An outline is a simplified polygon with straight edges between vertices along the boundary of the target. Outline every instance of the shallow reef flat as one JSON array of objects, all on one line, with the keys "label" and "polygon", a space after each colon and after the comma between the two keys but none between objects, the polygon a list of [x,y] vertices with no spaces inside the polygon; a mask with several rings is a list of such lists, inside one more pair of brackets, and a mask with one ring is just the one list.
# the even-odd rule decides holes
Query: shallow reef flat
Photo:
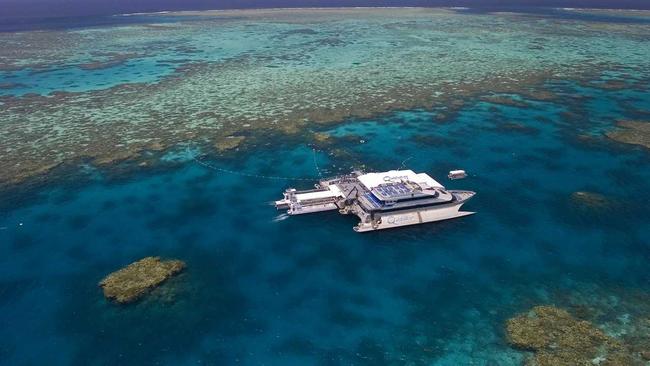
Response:
[{"label": "shallow reef flat", "polygon": [[544,88],[547,82],[557,80],[589,81],[607,71],[617,75],[609,84],[643,89],[650,69],[650,51],[646,45],[650,34],[650,21],[638,15],[625,23],[509,13],[477,14],[441,9],[336,9],[328,10],[282,10],[215,12],[191,12],[148,16],[148,23],[63,31],[0,33],[0,108],[0,185],[13,185],[48,173],[54,168],[83,162],[100,165],[136,158],[146,150],[160,150],[188,143],[214,147],[229,137],[265,135],[269,132],[290,135],[319,123],[339,122],[354,117],[368,117],[398,109],[425,108],[459,109],[467,97],[493,92],[515,93],[544,100],[558,97]]},{"label": "shallow reef flat", "polygon": [[104,295],[107,299],[115,300],[118,303],[124,304],[134,302],[164,282],[169,278],[182,271],[185,267],[185,263],[178,260],[161,261],[159,257],[146,257],[110,274],[100,281],[99,286],[103,289]]},{"label": "shallow reef flat", "polygon": [[621,121],[616,125],[620,128],[607,133],[608,137],[613,140],[629,144],[640,145],[650,149],[650,122],[642,121]]},{"label": "shallow reef flat", "polygon": [[594,284],[582,283],[568,291],[557,291],[550,288],[538,288],[538,301],[546,301],[555,305],[539,305],[518,314],[505,321],[504,330],[508,343],[514,348],[528,352],[526,365],[627,365],[646,365],[650,360],[648,349],[650,342],[650,321],[649,294],[645,290],[617,287],[600,287]]},{"label": "shallow reef flat", "polygon": [[515,347],[536,352],[534,358],[528,360],[526,365],[545,366],[563,366],[595,364],[612,365],[642,365],[642,360],[636,360],[623,344],[612,338],[607,336],[598,328],[586,321],[574,318],[567,311],[551,306],[537,306],[527,313],[512,318],[507,321],[506,328],[509,342]]}]

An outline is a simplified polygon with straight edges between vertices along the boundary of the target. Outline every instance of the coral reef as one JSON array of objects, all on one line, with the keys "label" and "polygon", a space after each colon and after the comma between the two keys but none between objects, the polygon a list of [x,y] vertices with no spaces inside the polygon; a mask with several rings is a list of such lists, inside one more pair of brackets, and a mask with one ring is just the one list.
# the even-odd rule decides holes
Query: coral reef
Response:
[{"label": "coral reef", "polygon": [[99,286],[103,288],[104,296],[117,302],[122,304],[134,302],[154,288],[160,285],[169,278],[181,272],[186,266],[184,262],[176,260],[161,261],[160,257],[146,257],[110,274],[99,283]]},{"label": "coral reef", "polygon": [[646,318],[638,320],[634,322],[629,322],[630,326],[626,329],[625,333],[622,337],[626,344],[628,344],[631,350],[638,353],[643,360],[650,361],[650,317],[646,317]]},{"label": "coral reef", "polygon": [[627,346],[620,341],[609,336],[589,322],[576,319],[566,311],[552,306],[537,306],[527,313],[521,314],[506,321],[506,330],[509,343],[518,348],[535,352],[527,361],[527,365],[534,366],[571,366],[586,365],[621,366],[642,365],[641,361],[635,358]]},{"label": "coral reef", "polygon": [[537,135],[541,132],[535,128],[521,123],[515,122],[505,122],[500,124],[496,127],[500,131],[509,132],[513,132],[530,135]]},{"label": "coral reef", "polygon": [[606,133],[606,136],[612,140],[628,144],[640,145],[646,148],[650,149],[650,122],[640,121],[618,121],[617,126],[621,128]]},{"label": "coral reef", "polygon": [[485,96],[480,99],[490,103],[508,106],[516,107],[521,108],[526,108],[530,105],[524,101],[515,99],[515,98],[509,96],[499,95],[488,95],[490,96]]},{"label": "coral reef", "polygon": [[[469,97],[489,94],[548,100],[558,98],[544,87],[551,80],[592,80],[606,70],[629,69],[648,70],[648,58],[638,51],[647,41],[648,29],[638,25],[594,24],[587,22],[545,23],[512,14],[478,16],[437,9],[333,9],[313,10],[193,12],[165,16],[182,18],[165,26],[139,25],[105,28],[92,31],[21,32],[0,34],[0,70],[10,71],[0,82],[4,84],[30,80],[23,88],[0,89],[0,186],[20,184],[51,171],[55,167],[89,161],[100,165],[130,160],[147,150],[175,147],[190,142],[219,141],[229,136],[260,137],[274,132],[293,135],[316,123],[337,123],[353,117],[366,118],[399,109],[442,108],[438,120],[446,121]],[[519,101],[506,96],[492,102],[523,106]],[[531,41],[543,49],[521,47]],[[184,18],[190,14],[203,14],[199,19]],[[343,21],[347,32],[339,31]],[[226,148],[236,142],[226,140]]]},{"label": "coral reef", "polygon": [[220,152],[222,152],[235,149],[239,147],[241,143],[245,140],[245,136],[229,136],[218,140],[214,145],[216,149]]},{"label": "coral reef", "polygon": [[557,304],[579,319],[588,321],[598,327],[608,336],[622,341],[636,357],[650,361],[650,301],[650,293],[643,289],[638,288],[608,287],[604,288],[593,284],[587,284],[583,283],[569,291],[559,291],[552,296],[551,302]]},{"label": "coral reef", "polygon": [[331,140],[331,135],[327,133],[320,132],[314,134],[314,140],[318,143],[323,143],[327,142]]},{"label": "coral reef", "polygon": [[24,84],[7,82],[0,82],[0,89],[9,89],[16,88],[24,86]]},{"label": "coral reef", "polygon": [[136,53],[130,53],[124,54],[116,53],[112,53],[94,53],[99,59],[94,59],[88,62],[82,63],[77,66],[83,70],[98,70],[110,68],[116,66],[123,64],[129,60],[140,56]]},{"label": "coral reef", "polygon": [[578,191],[571,194],[571,199],[572,203],[578,207],[582,208],[602,210],[613,205],[613,202],[605,196],[601,194],[593,192],[582,191]]},{"label": "coral reef", "polygon": [[313,134],[312,139],[312,143],[314,147],[321,149],[331,149],[336,143],[338,139],[331,135],[327,133],[322,132],[318,132]]}]

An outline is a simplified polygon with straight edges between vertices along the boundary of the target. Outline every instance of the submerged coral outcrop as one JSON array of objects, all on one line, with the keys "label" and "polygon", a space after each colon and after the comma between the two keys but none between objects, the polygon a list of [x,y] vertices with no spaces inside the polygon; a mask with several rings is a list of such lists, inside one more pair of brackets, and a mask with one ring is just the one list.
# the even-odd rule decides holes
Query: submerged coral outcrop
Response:
[{"label": "submerged coral outcrop", "polygon": [[650,122],[638,121],[618,121],[617,126],[621,128],[609,132],[605,135],[610,139],[627,144],[639,145],[644,147],[650,149]]},{"label": "submerged coral outcrop", "polygon": [[626,345],[614,338],[609,336],[590,322],[576,319],[566,311],[552,306],[536,306],[528,312],[509,319],[506,323],[506,330],[508,342],[516,348],[535,352],[525,363],[531,366],[569,366],[586,365],[621,366],[642,365],[641,361],[635,358]]},{"label": "submerged coral outcrop", "polygon": [[239,147],[241,143],[245,140],[245,136],[228,136],[215,142],[214,146],[219,152],[223,152],[235,149]]},{"label": "submerged coral outcrop", "polygon": [[573,204],[582,208],[597,209],[603,209],[613,204],[613,202],[605,196],[601,194],[593,192],[583,191],[578,191],[571,194],[571,200]]},{"label": "submerged coral outcrop", "polygon": [[110,274],[101,281],[99,285],[103,290],[105,297],[122,304],[134,302],[154,288],[160,285],[169,278],[179,273],[185,269],[186,264],[179,260],[173,260],[161,261],[160,257],[146,257]]}]

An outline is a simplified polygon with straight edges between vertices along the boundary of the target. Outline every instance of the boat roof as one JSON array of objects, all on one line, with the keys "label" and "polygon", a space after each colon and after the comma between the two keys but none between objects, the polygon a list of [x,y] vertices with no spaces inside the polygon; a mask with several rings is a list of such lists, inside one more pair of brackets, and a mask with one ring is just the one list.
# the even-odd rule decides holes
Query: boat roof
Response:
[{"label": "boat roof", "polygon": [[338,186],[334,185],[330,185],[327,190],[314,191],[305,193],[296,194],[296,200],[300,201],[329,198],[335,197],[342,196],[342,192]]},{"label": "boat roof", "polygon": [[410,181],[419,185],[423,188],[444,188],[441,184],[425,173],[416,173],[411,170],[392,170],[385,172],[379,172],[363,174],[357,178],[368,190],[370,190],[381,185],[386,184],[404,182]]},{"label": "boat roof", "polygon": [[451,202],[454,197],[450,192],[440,189],[442,190],[437,190],[435,195],[428,195],[418,194],[416,199],[405,200],[403,201],[398,200],[392,204],[387,204],[373,193],[366,193],[358,197],[359,203],[366,211],[378,211],[408,209],[415,207],[432,206],[439,204]]}]

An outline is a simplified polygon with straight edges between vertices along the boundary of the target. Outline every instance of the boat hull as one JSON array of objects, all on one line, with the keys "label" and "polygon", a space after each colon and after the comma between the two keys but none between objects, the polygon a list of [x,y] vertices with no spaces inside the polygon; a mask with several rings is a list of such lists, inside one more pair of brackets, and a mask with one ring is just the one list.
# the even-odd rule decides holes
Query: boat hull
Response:
[{"label": "boat hull", "polygon": [[287,214],[292,215],[297,215],[313,213],[326,211],[337,210],[338,206],[334,203],[327,203],[325,204],[315,205],[300,207],[301,206],[295,207],[291,207],[287,210]]},{"label": "boat hull", "polygon": [[440,207],[434,207],[427,209],[412,210],[401,212],[379,215],[379,220],[372,222],[361,222],[353,228],[357,232],[363,232],[396,228],[406,226],[421,224],[458,218],[474,214],[475,212],[460,211],[462,205],[468,201],[476,193],[467,191],[452,191],[452,193],[458,197],[458,201],[453,204]]}]

